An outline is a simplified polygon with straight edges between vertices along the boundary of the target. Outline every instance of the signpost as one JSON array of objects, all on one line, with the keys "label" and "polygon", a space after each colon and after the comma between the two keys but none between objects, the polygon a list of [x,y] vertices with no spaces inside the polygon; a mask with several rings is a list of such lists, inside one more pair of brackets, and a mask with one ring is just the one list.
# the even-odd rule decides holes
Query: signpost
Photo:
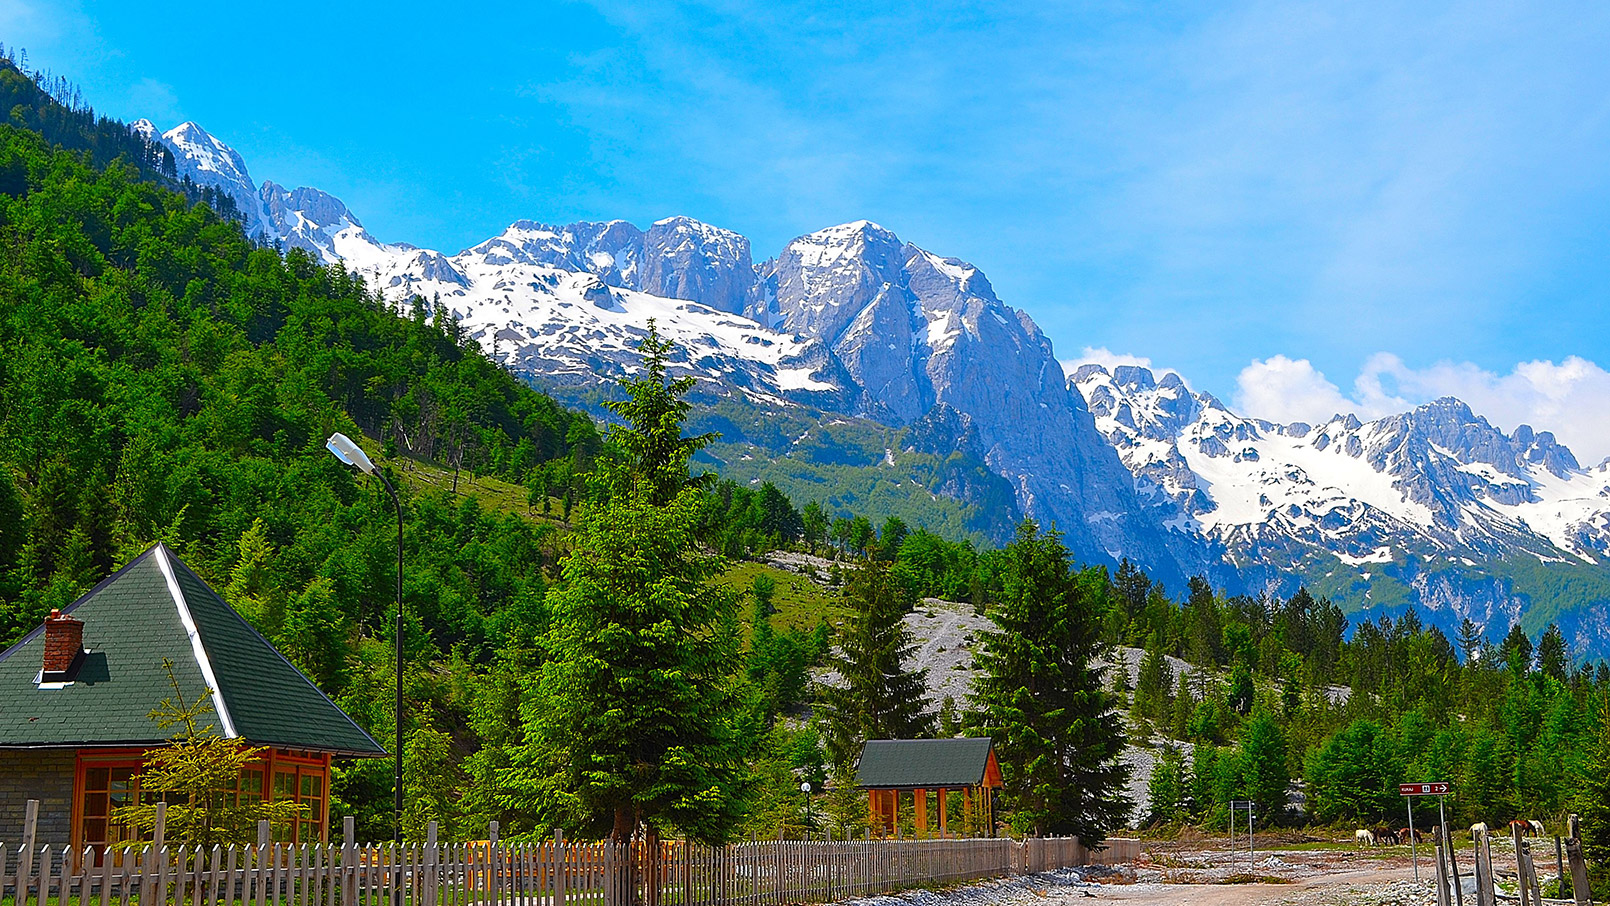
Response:
[{"label": "signpost", "polygon": [[1234,839],[1234,826],[1235,816],[1238,809],[1245,808],[1247,813],[1247,827],[1249,838],[1249,857],[1252,861],[1253,869],[1256,865],[1253,836],[1254,803],[1249,800],[1230,800],[1229,804],[1230,810],[1230,823],[1231,849],[1233,854],[1235,848]]},{"label": "signpost", "polygon": [[[1423,782],[1421,783],[1404,783],[1399,786],[1400,793],[1406,800],[1408,815],[1408,823],[1415,882],[1419,882],[1417,848],[1415,836],[1413,812],[1413,801],[1415,797],[1426,796],[1437,796],[1439,800],[1439,816],[1442,821],[1442,826],[1446,827],[1446,822],[1443,803],[1452,786],[1447,782]],[[1456,874],[1454,882],[1457,889],[1459,882]]]}]

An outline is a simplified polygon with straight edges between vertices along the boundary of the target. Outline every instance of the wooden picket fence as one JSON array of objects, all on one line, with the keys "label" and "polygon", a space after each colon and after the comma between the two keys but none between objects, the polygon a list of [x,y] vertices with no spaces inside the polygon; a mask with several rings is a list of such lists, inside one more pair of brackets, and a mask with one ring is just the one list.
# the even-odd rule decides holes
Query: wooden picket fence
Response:
[{"label": "wooden picket fence", "polygon": [[0,900],[15,906],[122,906],[171,903],[177,906],[598,906],[777,906],[826,902],[913,887],[1059,869],[1127,856],[1135,841],[1110,841],[1108,850],[1092,854],[1075,838],[803,841],[754,841],[714,847],[669,840],[655,844],[567,843],[559,834],[539,843],[479,843],[391,845],[257,845],[202,848],[160,846],[112,853],[98,860],[93,848],[77,852],[58,846],[0,847]]}]

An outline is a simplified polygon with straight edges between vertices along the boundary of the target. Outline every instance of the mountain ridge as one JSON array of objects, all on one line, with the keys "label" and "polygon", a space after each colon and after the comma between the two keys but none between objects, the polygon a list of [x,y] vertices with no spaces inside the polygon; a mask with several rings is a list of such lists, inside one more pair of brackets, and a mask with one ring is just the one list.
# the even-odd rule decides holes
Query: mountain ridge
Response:
[{"label": "mountain ridge", "polygon": [[[1562,609],[1538,600],[1529,565],[1490,570],[1491,564],[1572,564],[1589,578],[1569,609],[1600,605],[1578,621],[1577,651],[1610,651],[1610,630],[1602,616],[1610,588],[1610,460],[1586,469],[1551,433],[1522,426],[1507,435],[1452,397],[1369,422],[1341,414],[1318,425],[1277,423],[1236,414],[1211,394],[1192,392],[1180,375],[1130,366],[1085,365],[1066,375],[1049,342],[1027,314],[999,300],[984,273],[961,259],[932,253],[865,219],[806,233],[763,262],[737,233],[677,215],[642,228],[620,220],[554,225],[526,219],[454,255],[375,239],[339,200],[318,190],[252,183],[243,158],[191,122],[160,135],[184,174],[227,191],[266,242],[298,248],[362,275],[398,306],[418,296],[456,320],[504,366],[549,389],[592,392],[636,368],[636,347],[650,318],[679,345],[672,371],[694,377],[703,396],[753,409],[761,420],[785,411],[860,418],[906,430],[914,452],[962,452],[1009,483],[1022,514],[1056,525],[1077,557],[1092,562],[1136,561],[1172,589],[1198,574],[1232,591],[1290,593],[1298,583],[1327,590],[1364,618],[1418,605],[1449,626],[1469,615],[1497,635],[1528,614]],[[151,139],[156,128],[142,120],[132,128]]]}]

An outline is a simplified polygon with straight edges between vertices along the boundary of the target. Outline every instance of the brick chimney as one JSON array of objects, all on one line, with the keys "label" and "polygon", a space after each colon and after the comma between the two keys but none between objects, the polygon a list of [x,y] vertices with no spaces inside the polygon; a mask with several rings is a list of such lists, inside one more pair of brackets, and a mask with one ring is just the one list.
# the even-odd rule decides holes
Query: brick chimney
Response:
[{"label": "brick chimney", "polygon": [[63,675],[70,671],[82,652],[83,621],[64,615],[58,610],[53,610],[44,622],[45,636],[45,647],[43,661],[43,670],[46,677]]}]

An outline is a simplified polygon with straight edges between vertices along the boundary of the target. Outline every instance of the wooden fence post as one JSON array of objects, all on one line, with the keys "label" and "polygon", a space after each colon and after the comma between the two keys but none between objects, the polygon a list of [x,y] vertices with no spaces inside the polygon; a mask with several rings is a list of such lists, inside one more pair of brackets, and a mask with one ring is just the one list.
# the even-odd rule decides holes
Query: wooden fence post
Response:
[{"label": "wooden fence post", "polygon": [[1511,822],[1510,829],[1515,852],[1516,866],[1517,890],[1520,906],[1541,906],[1531,900],[1528,887],[1526,867],[1527,855],[1520,825]]},{"label": "wooden fence post", "polygon": [[1566,853],[1570,868],[1572,884],[1572,895],[1576,906],[1591,906],[1591,898],[1588,882],[1586,864],[1581,847],[1580,836],[1580,822],[1577,814],[1571,814],[1568,819],[1568,838],[1565,844]]},{"label": "wooden fence post", "polygon": [[438,906],[440,885],[440,850],[438,841],[439,825],[436,820],[430,820],[427,825],[424,861],[425,867],[423,906]]},{"label": "wooden fence post", "polygon": [[1564,867],[1563,850],[1563,840],[1561,836],[1555,834],[1554,839],[1556,854],[1556,876],[1558,880],[1557,898],[1565,898],[1569,883]]},{"label": "wooden fence post", "polygon": [[487,902],[496,905],[499,901],[500,887],[498,874],[499,862],[498,852],[499,830],[499,821],[491,820],[488,826],[488,857],[486,870],[487,874]]},{"label": "wooden fence post", "polygon": [[1475,872],[1477,888],[1477,906],[1496,906],[1496,891],[1492,869],[1489,831],[1485,825],[1472,826],[1472,836],[1475,847]]},{"label": "wooden fence post", "polygon": [[25,814],[22,839],[24,849],[32,850],[36,842],[37,823],[40,803],[39,799],[27,799],[25,806]]},{"label": "wooden fence post", "polygon": [[554,874],[554,883],[553,906],[565,906],[567,874],[567,857],[563,829],[555,828],[553,835],[554,839],[553,850]]},{"label": "wooden fence post", "polygon": [[1440,831],[1434,837],[1436,868],[1436,898],[1437,906],[1451,906],[1448,885],[1448,871],[1445,859],[1443,837]]},{"label": "wooden fence post", "polygon": [[[16,879],[17,883],[15,903],[24,904],[27,900],[27,888],[34,864],[35,846],[39,800],[31,799],[26,801],[22,848],[19,857]],[[45,903],[45,892],[41,890],[39,903]]]}]

